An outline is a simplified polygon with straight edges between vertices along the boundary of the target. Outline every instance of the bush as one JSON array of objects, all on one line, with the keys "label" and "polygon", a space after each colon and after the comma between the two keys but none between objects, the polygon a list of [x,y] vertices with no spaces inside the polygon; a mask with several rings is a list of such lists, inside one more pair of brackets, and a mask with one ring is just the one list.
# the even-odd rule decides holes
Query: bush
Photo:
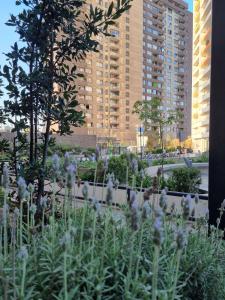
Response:
[{"label": "bush", "polygon": [[163,152],[164,151],[160,148],[152,150],[152,154],[162,154]]},{"label": "bush", "polygon": [[[100,215],[90,206],[86,206],[75,211],[71,209],[67,211],[70,217],[69,226],[65,219],[56,220],[54,224],[45,227],[39,232],[32,229],[32,238],[27,246],[25,243],[22,251],[16,243],[16,259],[14,264],[13,258],[13,245],[9,243],[9,252],[0,256],[1,269],[0,278],[0,299],[4,298],[7,290],[8,299],[104,299],[153,299],[152,292],[156,290],[157,299],[225,300],[225,264],[224,257],[225,245],[222,239],[218,238],[222,233],[216,231],[208,238],[206,220],[201,221],[202,225],[193,224],[193,230],[188,230],[190,227],[184,219],[176,216],[172,218],[165,216],[163,221],[166,234],[160,246],[156,245],[154,222],[155,216],[153,211],[148,219],[138,218],[138,227],[134,231],[131,210],[127,207],[120,215],[112,213],[112,207],[103,209]],[[190,234],[179,236],[187,240],[178,251],[174,229],[179,222]],[[152,283],[155,273],[155,260],[159,269],[154,290]],[[176,296],[172,297],[173,286],[176,279],[175,290]],[[24,226],[24,237],[30,231]],[[157,246],[159,250],[159,257],[154,253]],[[24,297],[20,295],[23,287]],[[181,257],[180,264],[178,264],[178,257]],[[12,275],[14,271],[15,281]]]},{"label": "bush", "polygon": [[[143,179],[141,177],[139,173],[136,177],[136,187],[141,187],[141,183],[142,185],[142,187],[145,188],[150,188],[152,184],[152,178],[150,176],[146,175],[145,175]],[[130,179],[130,186],[132,183],[132,179]]]},{"label": "bush", "polygon": [[169,178],[166,183],[169,190],[173,191],[190,193],[194,193],[199,191],[199,186],[201,183],[201,173],[199,169],[195,168],[177,168],[172,171],[172,175]]},{"label": "bush", "polygon": [[209,157],[207,153],[202,154],[201,156],[194,158],[193,157],[193,162],[196,163],[207,163],[209,161]]},{"label": "bush", "polygon": [[[189,222],[188,218],[191,212],[190,198],[183,199],[184,205],[178,215],[175,208],[172,214],[168,206],[166,192],[161,196],[159,203],[162,209],[156,211],[153,206],[153,196],[143,204],[139,202],[140,194],[133,198],[132,206],[123,203],[123,208],[114,210],[110,203],[116,200],[120,203],[119,192],[112,188],[109,194],[110,202],[103,209],[97,200],[92,201],[74,202],[77,191],[71,185],[71,169],[66,175],[63,168],[59,168],[58,173],[67,188],[61,198],[55,197],[55,191],[50,189],[47,197],[42,198],[41,207],[41,214],[36,210],[35,199],[27,192],[25,183],[20,182],[20,195],[26,196],[26,201],[8,201],[7,209],[0,208],[0,227],[1,231],[0,248],[0,299],[87,299],[148,299],[225,300],[225,251],[224,232],[215,227],[211,226],[209,236],[207,218],[196,216],[195,222]],[[92,187],[86,186],[86,200],[92,195]],[[28,206],[31,212],[27,215]],[[99,162],[99,170],[103,162]],[[4,193],[4,198],[10,196]],[[15,206],[20,207],[16,212]],[[18,195],[17,189],[14,196]]]},{"label": "bush", "polygon": [[163,159],[159,159],[157,160],[153,160],[153,166],[157,166],[160,165],[158,166],[162,165],[162,162],[164,165],[171,164],[175,164],[177,161],[174,159],[167,159],[161,160]]},{"label": "bush", "polygon": [[127,167],[129,167],[129,165],[127,159],[123,157],[125,156],[120,156],[118,157],[111,157],[109,160],[108,172],[106,173],[114,173],[115,177],[120,183],[120,184],[124,184],[126,183],[127,173]]}]

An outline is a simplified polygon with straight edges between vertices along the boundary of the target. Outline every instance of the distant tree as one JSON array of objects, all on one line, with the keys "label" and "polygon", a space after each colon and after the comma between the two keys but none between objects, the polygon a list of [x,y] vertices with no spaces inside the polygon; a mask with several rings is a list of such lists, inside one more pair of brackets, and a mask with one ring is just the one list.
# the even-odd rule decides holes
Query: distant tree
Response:
[{"label": "distant tree", "polygon": [[[163,153],[165,146],[164,144],[165,140],[165,135],[166,129],[172,126],[178,126],[179,123],[183,115],[177,110],[168,110],[164,111],[162,108],[162,100],[158,98],[154,98],[150,101],[145,100],[143,101],[137,101],[134,106],[133,112],[139,115],[139,118],[142,122],[144,126],[145,131],[148,132],[154,131],[153,132],[157,133],[162,151]],[[162,169],[164,164],[164,159],[162,156]]]},{"label": "distant tree", "polygon": [[[4,115],[13,126],[13,130],[18,138],[17,148],[26,143],[29,150],[29,157],[28,166],[32,175],[32,180],[38,179],[38,201],[44,191],[44,182],[46,175],[46,161],[52,131],[57,127],[56,132],[62,135],[71,133],[71,126],[81,126],[84,122],[84,115],[78,108],[76,97],[77,91],[74,82],[77,77],[81,76],[77,70],[77,62],[85,58],[88,52],[97,52],[99,44],[95,37],[99,35],[110,36],[108,28],[131,6],[132,0],[119,0],[109,3],[108,9],[104,10],[89,4],[84,0],[17,0],[16,5],[23,5],[23,10],[16,16],[12,15],[6,25],[14,27],[19,36],[20,43],[14,43],[11,52],[6,55],[8,62],[3,68],[0,75],[8,81],[6,87],[8,98],[4,102],[4,107],[1,111],[0,116]],[[39,147],[38,124],[44,124],[42,147]],[[29,139],[25,139],[24,132],[29,132]]]}]

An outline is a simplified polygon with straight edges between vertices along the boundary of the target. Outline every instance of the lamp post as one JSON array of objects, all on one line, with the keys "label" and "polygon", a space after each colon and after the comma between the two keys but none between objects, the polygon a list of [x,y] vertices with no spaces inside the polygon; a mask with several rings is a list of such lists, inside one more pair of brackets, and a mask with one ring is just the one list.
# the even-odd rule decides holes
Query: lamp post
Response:
[{"label": "lamp post", "polygon": [[[212,0],[212,42],[211,65],[211,88],[210,111],[210,127],[209,150],[209,223],[215,225],[218,217],[219,217],[219,209],[223,200],[225,199],[225,55],[224,57],[225,49],[225,36],[224,32],[225,24],[225,0]],[[225,217],[223,216],[220,224],[221,228],[225,228]]]}]

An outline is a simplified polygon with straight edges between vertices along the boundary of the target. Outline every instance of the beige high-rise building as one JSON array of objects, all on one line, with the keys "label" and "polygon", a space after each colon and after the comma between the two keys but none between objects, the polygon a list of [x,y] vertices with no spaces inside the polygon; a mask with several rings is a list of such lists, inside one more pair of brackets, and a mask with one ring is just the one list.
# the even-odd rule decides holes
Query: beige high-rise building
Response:
[{"label": "beige high-rise building", "polygon": [[178,138],[182,141],[191,134],[191,92],[192,44],[192,14],[188,10],[188,6],[186,2],[181,0],[144,0],[144,54],[143,77],[143,99],[149,101],[155,97],[162,99],[162,108],[165,112],[169,110],[180,110],[184,116],[179,125],[172,126],[167,128],[167,135],[171,138]]},{"label": "beige high-rise building", "polygon": [[[142,98],[142,75],[143,45],[143,5],[141,5],[142,0],[134,0],[132,4],[132,8],[116,21],[115,26],[111,26],[110,31],[113,37],[98,36],[100,44],[99,52],[89,54],[85,62],[80,65],[79,72],[83,73],[85,77],[77,82],[78,90],[78,100],[86,116],[86,124],[81,128],[74,128],[75,134],[96,135],[99,143],[106,143],[110,142],[125,145],[136,145],[136,137],[137,127],[139,122],[137,116],[132,113],[134,103]],[[91,0],[91,4],[100,6],[106,10],[111,1],[106,0]]]},{"label": "beige high-rise building", "polygon": [[193,82],[192,105],[192,134],[193,146],[194,150],[198,151],[199,150],[203,152],[208,150],[209,132],[209,122],[210,100],[210,86],[211,52],[211,4],[211,0],[194,0],[194,13],[193,36]]},{"label": "beige high-rise building", "polygon": [[[173,109],[179,109],[185,114],[179,128],[172,128],[172,136],[183,140],[190,134],[191,112],[191,93],[192,24],[192,15],[188,10],[187,4],[182,0],[133,0],[131,9],[122,15],[110,29],[112,37],[99,36],[100,47],[99,52],[89,54],[84,63],[80,64],[79,71],[84,74],[84,78],[77,81],[78,93],[78,100],[86,116],[86,124],[81,128],[75,128],[74,133],[82,135],[96,135],[99,143],[106,143],[110,142],[126,145],[137,145],[140,139],[137,129],[141,126],[138,116],[132,113],[135,102],[142,99],[151,101],[152,98],[156,96],[163,99],[163,106],[164,110]],[[111,0],[89,0],[92,4],[107,8]]]}]

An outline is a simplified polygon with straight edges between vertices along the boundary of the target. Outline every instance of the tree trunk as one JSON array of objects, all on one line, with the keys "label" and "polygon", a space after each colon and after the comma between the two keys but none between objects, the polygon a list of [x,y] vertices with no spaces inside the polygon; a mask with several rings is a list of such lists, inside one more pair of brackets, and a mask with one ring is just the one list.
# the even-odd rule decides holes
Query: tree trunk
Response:
[{"label": "tree trunk", "polygon": [[34,53],[34,47],[32,44],[32,48],[31,51],[32,51],[31,55],[30,68],[29,66],[30,80],[31,80],[30,85],[30,123],[30,143],[29,164],[32,169],[33,168],[34,162],[34,108],[33,89],[33,84],[32,80],[33,66],[34,61],[33,57]]}]

